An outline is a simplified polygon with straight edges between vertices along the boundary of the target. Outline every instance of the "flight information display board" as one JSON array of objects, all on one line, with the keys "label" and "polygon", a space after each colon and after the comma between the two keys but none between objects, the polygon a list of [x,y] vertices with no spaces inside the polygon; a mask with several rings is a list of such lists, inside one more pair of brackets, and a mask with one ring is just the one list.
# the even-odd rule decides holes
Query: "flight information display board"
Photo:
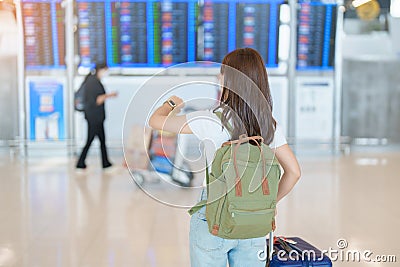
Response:
[{"label": "flight information display board", "polygon": [[202,9],[202,24],[204,32],[203,36],[204,42],[204,50],[198,57],[199,60],[211,61],[218,62],[222,62],[223,57],[228,53],[228,51],[234,50],[234,43],[229,42],[229,34],[233,29],[229,19],[230,6],[228,2],[206,1]]},{"label": "flight information display board", "polygon": [[26,69],[38,69],[61,68],[65,68],[65,38],[64,21],[65,15],[64,10],[61,6],[61,0],[55,0],[51,1],[47,0],[23,0],[21,4],[24,33],[24,43],[25,65]]},{"label": "flight information display board", "polygon": [[221,62],[223,58],[228,52],[240,47],[250,47],[260,51],[267,67],[278,67],[279,9],[284,0],[211,0],[201,1],[193,0],[77,0],[77,13],[79,20],[78,36],[79,42],[79,53],[81,57],[81,66],[90,67],[96,62],[106,62],[111,67],[163,67],[175,64],[199,60]]},{"label": "flight information display board", "polygon": [[161,46],[158,45],[160,42],[154,42],[155,46],[155,53],[154,63],[158,64],[167,65],[195,60],[195,40],[196,42],[195,33],[195,6],[193,1],[192,4],[192,8],[188,8],[190,2],[181,2],[162,1],[164,2],[157,3],[154,10],[158,17],[155,15],[154,28],[160,37],[161,37]]},{"label": "flight information display board", "polygon": [[277,2],[263,3],[237,3],[236,32],[237,36],[236,41],[236,47],[250,47],[256,49],[262,56],[267,66],[272,67],[278,67],[278,61],[279,15],[279,7]]},{"label": "flight information display board", "polygon": [[81,66],[89,67],[98,62],[106,62],[111,67],[153,67],[166,66],[195,60],[196,27],[195,23],[198,4],[196,0],[167,0],[161,1],[153,0],[124,0],[120,1],[112,0],[78,0],[77,11],[79,22],[79,53],[81,57]]},{"label": "flight information display board", "polygon": [[301,2],[298,14],[297,43],[297,69],[302,70],[326,70],[333,69],[334,66],[335,50],[336,20],[337,20],[337,5],[333,3],[311,2]]},{"label": "flight information display board", "polygon": [[81,66],[91,67],[95,63],[102,63],[106,62],[106,51],[105,18],[105,2],[93,1],[77,1],[76,8],[77,6],[78,26],[78,36],[79,52],[81,59]]},{"label": "flight information display board", "polygon": [[110,54],[110,65],[114,66],[117,65],[130,65],[135,63],[144,64],[148,63],[148,57],[147,50],[148,46],[147,39],[147,2],[111,2],[111,12],[112,16],[111,27],[111,40],[112,38]]},{"label": "flight information display board", "polygon": [[240,0],[236,1],[222,0],[204,1],[202,8],[202,18],[200,22],[204,31],[203,37],[204,41],[204,51],[198,52],[198,59],[217,62],[221,62],[223,58],[228,52],[241,47],[250,47],[259,51],[268,67],[278,67],[279,15],[279,6],[284,2],[279,0]]}]

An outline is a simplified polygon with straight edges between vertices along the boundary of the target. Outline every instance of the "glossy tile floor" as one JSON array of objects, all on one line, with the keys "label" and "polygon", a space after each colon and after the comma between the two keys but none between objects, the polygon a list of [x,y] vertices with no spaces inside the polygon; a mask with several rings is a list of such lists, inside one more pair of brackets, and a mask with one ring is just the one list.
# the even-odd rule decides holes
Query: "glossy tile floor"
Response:
[{"label": "glossy tile floor", "polygon": [[[129,266],[150,267],[189,266],[188,244],[189,218],[185,208],[179,208],[161,203],[188,205],[196,202],[198,191],[169,187],[162,183],[148,183],[143,186],[154,198],[145,193],[134,184],[128,172],[123,169],[107,175],[101,171],[96,158],[89,158],[90,169],[87,174],[75,174],[74,159],[66,157],[32,158],[27,160],[11,159],[5,154],[0,159],[0,266],[26,266],[30,267],[65,266]],[[371,259],[378,255],[396,255],[398,263],[351,263],[337,260],[333,266],[400,266],[400,237],[399,233],[400,217],[400,152],[358,153],[347,156],[300,157],[303,176],[295,190],[278,205],[277,235],[300,236],[322,249],[335,249],[341,251],[357,250],[361,252],[368,250],[373,252]],[[346,239],[347,248],[339,250],[337,245],[338,239]]]}]

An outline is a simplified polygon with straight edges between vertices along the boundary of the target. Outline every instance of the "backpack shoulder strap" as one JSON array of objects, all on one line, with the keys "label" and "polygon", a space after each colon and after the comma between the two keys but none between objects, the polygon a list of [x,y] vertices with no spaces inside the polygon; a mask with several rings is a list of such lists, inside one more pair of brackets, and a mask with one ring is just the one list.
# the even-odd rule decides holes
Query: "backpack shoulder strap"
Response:
[{"label": "backpack shoulder strap", "polygon": [[194,206],[190,209],[188,211],[189,215],[192,215],[198,211],[206,205],[207,201],[208,200],[203,200],[199,202]]},{"label": "backpack shoulder strap", "polygon": [[[198,211],[202,208],[207,204],[207,200],[202,200],[199,202],[194,206],[190,209],[188,211],[189,215],[192,215]],[[205,165],[206,171],[206,183],[207,189],[208,191],[209,180],[209,175],[207,159],[206,160],[206,167]],[[207,193],[208,194],[210,192],[207,192]]]}]

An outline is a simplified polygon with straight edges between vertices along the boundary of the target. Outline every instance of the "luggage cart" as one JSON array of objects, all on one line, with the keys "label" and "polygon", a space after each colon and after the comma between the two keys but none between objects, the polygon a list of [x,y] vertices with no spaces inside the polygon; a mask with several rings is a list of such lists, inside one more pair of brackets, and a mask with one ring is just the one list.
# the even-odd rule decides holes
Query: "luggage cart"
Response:
[{"label": "luggage cart", "polygon": [[143,169],[131,169],[131,172],[134,177],[136,183],[140,185],[147,183],[155,183],[160,182],[161,179],[171,182],[184,187],[188,187],[190,186],[194,176],[187,158],[185,156],[193,145],[193,142],[199,143],[195,139],[189,135],[179,135],[163,131],[152,130],[149,145],[148,154],[149,160],[147,168]]}]

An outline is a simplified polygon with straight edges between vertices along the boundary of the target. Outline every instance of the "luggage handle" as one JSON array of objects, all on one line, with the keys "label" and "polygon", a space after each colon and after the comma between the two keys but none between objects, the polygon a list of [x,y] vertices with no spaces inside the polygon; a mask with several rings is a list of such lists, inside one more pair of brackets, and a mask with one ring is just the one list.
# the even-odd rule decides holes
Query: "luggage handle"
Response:
[{"label": "luggage handle", "polygon": [[272,229],[269,234],[268,247],[268,260],[269,262],[273,259],[272,258],[274,251],[274,232]]},{"label": "luggage handle", "polygon": [[[273,256],[274,250],[274,243],[275,239],[274,234],[274,230],[271,230],[270,234],[269,232],[268,249],[268,257],[269,261],[271,261]],[[302,250],[296,246],[289,244],[284,240],[278,237],[277,236],[277,240],[286,252],[289,253],[294,249],[294,250],[302,252]]]},{"label": "luggage handle", "polygon": [[269,234],[268,244],[269,245],[265,247],[265,251],[264,251],[266,254],[265,267],[270,267],[274,250],[273,251],[274,235],[273,230],[271,230]]}]

